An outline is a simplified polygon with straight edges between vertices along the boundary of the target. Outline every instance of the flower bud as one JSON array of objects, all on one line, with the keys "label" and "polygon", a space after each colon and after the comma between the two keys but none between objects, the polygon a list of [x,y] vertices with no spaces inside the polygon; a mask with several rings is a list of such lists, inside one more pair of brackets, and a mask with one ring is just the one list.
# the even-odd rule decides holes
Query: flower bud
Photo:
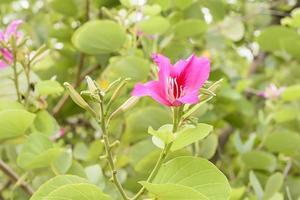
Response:
[{"label": "flower bud", "polygon": [[80,95],[69,83],[65,82],[64,85],[67,89],[70,95],[70,96],[75,103],[79,106],[88,111],[95,117],[96,117],[96,114],[94,110],[93,112],[93,110],[88,104]]}]

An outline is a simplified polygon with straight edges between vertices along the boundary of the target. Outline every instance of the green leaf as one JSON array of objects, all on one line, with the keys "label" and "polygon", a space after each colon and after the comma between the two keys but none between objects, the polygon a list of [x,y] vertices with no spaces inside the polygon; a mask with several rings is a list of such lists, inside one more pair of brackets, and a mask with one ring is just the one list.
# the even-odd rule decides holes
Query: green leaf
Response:
[{"label": "green leaf", "polygon": [[148,191],[155,195],[157,200],[180,200],[184,199],[195,200],[209,200],[209,198],[205,196],[193,188],[182,185],[172,184],[171,183],[161,184],[148,183],[144,181],[140,182],[143,186],[147,188]]},{"label": "green leaf", "polygon": [[41,186],[38,189],[33,195],[30,199],[31,200],[42,200],[46,197],[52,192],[59,188],[60,187],[68,184],[81,183],[87,183],[87,180],[83,178],[77,176],[71,175],[59,175],[49,180]]},{"label": "green leaf", "polygon": [[51,0],[50,3],[51,7],[57,12],[61,13],[61,14],[73,17],[77,16],[78,12],[77,2],[76,4],[75,0],[62,0],[64,1],[58,0]]},{"label": "green leaf", "polygon": [[299,99],[300,99],[300,85],[293,85],[288,87],[287,87],[281,95],[282,99],[286,101],[293,101]]},{"label": "green leaf", "polygon": [[64,152],[64,150],[60,148],[55,147],[54,148],[52,143],[47,137],[42,134],[38,133],[32,133],[28,138],[19,155],[17,159],[17,164],[21,167],[25,169],[33,169],[45,167],[49,166],[53,162]]},{"label": "green leaf", "polygon": [[153,127],[155,130],[164,124],[171,123],[171,117],[169,113],[164,109],[160,107],[158,107],[148,106],[148,107],[141,109],[136,110],[128,115],[125,120],[126,122],[126,127],[124,135],[124,142],[133,142],[148,137],[147,131],[149,126]]},{"label": "green leaf", "polygon": [[33,122],[35,117],[35,114],[33,114],[25,110],[17,109],[6,109],[8,110],[4,110],[0,111],[0,140],[12,138],[23,135]]},{"label": "green leaf", "polygon": [[280,173],[279,174],[278,172],[272,175],[271,175],[267,181],[265,188],[264,199],[267,200],[271,198],[273,196],[279,191],[282,186],[284,180],[284,176]]},{"label": "green leaf", "polygon": [[[179,197],[191,197],[191,199],[198,199],[221,200],[228,199],[231,191],[230,186],[224,174],[216,168],[213,164],[206,160],[201,158],[186,156],[182,157],[178,157],[162,165],[162,166],[155,178],[153,183],[149,183],[143,182],[142,183],[150,193],[154,194],[157,199],[167,200],[180,199],[184,198],[176,198],[173,193],[179,194]],[[181,191],[181,195],[180,193],[175,190]]]},{"label": "green leaf", "polygon": [[174,29],[174,33],[176,37],[181,38],[191,37],[196,36],[202,34],[206,32],[207,27],[206,23],[202,20],[194,19],[188,19],[175,24]]},{"label": "green leaf", "polygon": [[156,16],[142,21],[137,24],[137,28],[147,34],[153,35],[154,34],[162,34],[166,32],[169,29],[170,25],[169,21],[165,18],[158,16]]},{"label": "green leaf", "polygon": [[86,160],[88,155],[88,148],[86,144],[82,142],[77,142],[79,143],[76,143],[73,151],[74,157],[75,158],[79,160]]},{"label": "green leaf", "polygon": [[296,107],[290,106],[284,106],[280,108],[273,113],[273,117],[274,119],[277,123],[281,123],[291,121],[296,119],[297,118],[299,113],[297,109],[294,108]]},{"label": "green leaf", "polygon": [[263,50],[272,52],[275,50],[281,50],[282,48],[282,41],[287,38],[298,40],[299,36],[296,31],[286,27],[280,26],[271,26],[260,32],[262,33],[258,36],[257,41]]},{"label": "green leaf", "polygon": [[105,186],[105,179],[103,175],[101,167],[97,164],[96,165],[92,165],[85,168],[85,172],[88,179],[90,183],[92,183],[101,187],[102,188],[106,187]]},{"label": "green leaf", "polygon": [[265,145],[267,149],[273,152],[278,152],[283,153],[289,155],[293,155],[297,153],[299,151],[300,147],[300,138],[299,134],[293,132],[287,131],[283,131],[285,132],[278,132],[270,134],[267,136],[265,141]]},{"label": "green leaf", "polygon": [[218,145],[218,136],[214,134],[211,134],[208,136],[203,140],[202,140],[200,148],[200,153],[199,151],[200,156],[205,158],[208,159],[212,158],[214,155],[217,149]]},{"label": "green leaf", "polygon": [[213,127],[212,126],[207,124],[199,123],[196,127],[192,126],[189,126],[185,127],[174,135],[176,135],[176,138],[171,148],[171,151],[174,151],[180,149],[184,147],[200,140],[206,137],[213,129]]},{"label": "green leaf", "polygon": [[62,174],[66,174],[67,172],[70,168],[72,164],[72,155],[71,151],[65,150],[55,159],[52,165],[53,168],[57,173]]},{"label": "green leaf", "polygon": [[126,38],[125,30],[121,26],[115,22],[107,20],[93,20],[95,21],[90,21],[86,23],[76,30],[72,37],[72,41],[75,47],[81,51],[85,53],[94,55],[97,54],[102,54],[115,52],[121,48],[125,42]]},{"label": "green leaf", "polygon": [[0,99],[0,111],[4,110],[13,109],[18,109],[25,110],[24,106],[18,102],[16,101],[14,101],[10,99]]},{"label": "green leaf", "polygon": [[54,80],[47,80],[43,81],[39,81],[36,85],[35,87],[39,95],[57,95],[61,94],[64,90],[60,83]]},{"label": "green leaf", "polygon": [[255,174],[253,171],[250,171],[249,178],[250,183],[253,188],[258,199],[262,199],[264,193],[260,183]]},{"label": "green leaf", "polygon": [[242,160],[248,168],[252,169],[265,170],[266,170],[271,172],[275,170],[276,166],[276,158],[271,154],[266,152],[255,150],[242,154]]},{"label": "green leaf", "polygon": [[148,133],[161,140],[163,144],[163,146],[172,142],[175,138],[174,134],[172,132],[173,126],[171,124],[167,124],[162,126],[157,130],[155,130],[151,127],[148,128]]},{"label": "green leaf", "polygon": [[68,184],[57,189],[51,192],[51,193],[41,200],[92,200],[112,200],[112,198],[108,196],[108,195],[104,193],[96,186],[92,184],[82,183],[76,183],[74,184]]},{"label": "green leaf", "polygon": [[33,129],[34,131],[42,133],[48,136],[50,136],[58,132],[59,130],[59,126],[57,122],[53,116],[45,110],[40,110],[42,111],[37,112],[36,117],[33,124]]},{"label": "green leaf", "polygon": [[138,81],[142,81],[146,79],[149,74],[150,70],[150,65],[149,61],[143,58],[136,56],[121,56],[123,57],[119,57],[112,59],[110,63],[103,73],[102,78],[108,80],[106,81],[111,82],[119,78],[131,78],[134,82]]},{"label": "green leaf", "polygon": [[238,41],[242,39],[244,35],[245,29],[244,25],[242,21],[241,17],[237,16],[233,17],[226,17],[222,23],[221,26],[221,32],[224,36],[233,41]]}]

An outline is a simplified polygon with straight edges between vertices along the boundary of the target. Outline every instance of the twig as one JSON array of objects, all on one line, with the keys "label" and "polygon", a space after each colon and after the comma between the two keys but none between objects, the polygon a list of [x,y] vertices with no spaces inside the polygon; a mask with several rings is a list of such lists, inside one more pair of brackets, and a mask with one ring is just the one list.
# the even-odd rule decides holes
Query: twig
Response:
[{"label": "twig", "polygon": [[[75,76],[75,80],[73,84],[71,85],[75,88],[77,88],[83,80],[81,75],[85,60],[86,56],[84,53],[80,53],[79,57],[79,61],[77,67],[77,71]],[[52,113],[54,116],[57,115],[67,101],[69,97],[69,96],[66,92],[66,94],[61,97],[63,98],[61,98],[53,109]],[[86,5],[85,10],[86,8],[86,13],[84,21],[86,22],[89,21],[90,17],[90,0],[86,0]],[[83,79],[85,77],[84,75]]]},{"label": "twig", "polygon": [[[17,182],[21,179],[20,178],[8,165],[3,162],[4,161],[0,159],[0,170],[8,176],[11,180],[11,181],[16,182]],[[25,192],[29,195],[31,196],[33,194],[33,190],[29,184],[27,182],[23,181],[20,184],[20,186],[23,190]]]},{"label": "twig", "polygon": [[214,163],[215,163],[219,160],[221,152],[223,149],[228,140],[230,135],[233,131],[233,128],[230,126],[227,127],[222,130],[220,135],[219,136],[219,140],[218,149],[214,156],[212,157],[210,161]]},{"label": "twig", "polygon": [[101,119],[101,127],[103,134],[102,136],[106,153],[106,157],[109,165],[111,169],[112,175],[112,180],[116,186],[117,188],[124,200],[128,200],[129,199],[126,194],[122,186],[117,177],[117,172],[113,159],[112,151],[112,147],[110,143],[109,142],[108,135],[106,127],[106,122],[104,114],[104,110],[103,99],[101,99],[100,107]]}]

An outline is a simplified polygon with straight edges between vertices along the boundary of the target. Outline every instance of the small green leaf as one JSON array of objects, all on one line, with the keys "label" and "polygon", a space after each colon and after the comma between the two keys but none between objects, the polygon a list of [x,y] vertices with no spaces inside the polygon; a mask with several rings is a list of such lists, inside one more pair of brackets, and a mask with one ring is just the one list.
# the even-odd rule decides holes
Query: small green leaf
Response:
[{"label": "small green leaf", "polygon": [[283,100],[288,101],[293,101],[299,99],[300,99],[300,85],[293,85],[291,86],[290,86],[286,88],[285,89],[281,96]]},{"label": "small green leaf", "polygon": [[267,200],[271,198],[273,196],[279,191],[282,186],[284,178],[284,176],[280,173],[276,173],[272,175],[271,175],[267,181],[265,188],[264,199]]},{"label": "small green leaf", "polygon": [[33,124],[33,129],[34,131],[42,133],[48,136],[50,136],[58,132],[59,130],[59,126],[57,122],[53,116],[45,110],[42,110],[36,113],[36,117]]},{"label": "small green leaf", "polygon": [[202,140],[200,148],[200,153],[199,151],[200,156],[205,158],[208,159],[212,158],[214,155],[217,149],[218,145],[218,136],[214,134],[210,134],[208,137],[203,140]]},{"label": "small green leaf", "polygon": [[163,147],[166,143],[167,144],[171,143],[174,139],[175,137],[173,133],[172,134],[172,130],[173,126],[171,124],[167,124],[162,126],[157,130],[155,130],[151,127],[148,128],[148,133],[154,136],[155,137],[159,138],[163,143],[164,144]]},{"label": "small green leaf", "polygon": [[65,150],[57,157],[52,164],[52,166],[55,170],[57,172],[60,174],[65,174],[70,168],[72,164],[72,154],[70,150]]},{"label": "small green leaf", "polygon": [[192,126],[188,126],[184,128],[175,134],[176,136],[176,138],[171,148],[171,151],[174,151],[182,148],[195,142],[205,138],[213,129],[213,127],[212,126],[207,124],[199,123],[196,127]]},{"label": "small green leaf", "polygon": [[258,199],[262,199],[263,197],[263,195],[264,193],[260,183],[255,174],[253,171],[250,171],[249,178],[250,183],[253,188]]},{"label": "small green leaf", "polygon": [[93,20],[95,21],[90,21],[81,26],[79,29],[77,29],[73,35],[72,40],[74,46],[84,53],[95,55],[96,54],[102,54],[115,52],[121,48],[125,42],[126,38],[125,30],[121,26],[115,22],[107,20]]},{"label": "small green leaf", "polygon": [[226,17],[223,22],[221,26],[221,33],[229,39],[233,41],[238,41],[242,39],[244,35],[245,29],[244,25],[242,21],[241,17],[237,16],[233,17]]},{"label": "small green leaf", "polygon": [[51,6],[55,11],[65,15],[73,17],[77,16],[78,12],[78,9],[77,4],[75,0],[62,0],[64,1],[58,0],[51,0],[50,3]]},{"label": "small green leaf", "polygon": [[[178,157],[164,164],[160,169],[153,182],[153,183],[141,182],[147,189],[150,193],[154,194],[157,199],[168,200],[179,199],[183,199],[183,197],[190,197],[191,199],[216,200],[221,200],[228,199],[231,191],[230,186],[224,174],[216,168],[213,164],[206,160],[201,158],[186,156]],[[178,198],[175,196],[178,195]]]},{"label": "small green leaf", "polygon": [[6,109],[8,110],[4,110],[0,111],[0,140],[5,139],[7,139],[17,137],[23,135],[33,122],[35,117],[35,114],[33,114],[25,110],[17,109]]},{"label": "small green leaf", "polygon": [[39,95],[57,95],[61,94],[64,90],[60,83],[54,80],[47,80],[43,81],[39,81],[35,86],[37,91]]},{"label": "small green leaf", "polygon": [[299,113],[297,109],[294,108],[296,107],[290,106],[283,106],[274,112],[273,115],[274,120],[278,123],[282,123],[290,121],[297,119]]},{"label": "small green leaf", "polygon": [[271,154],[266,152],[255,150],[242,154],[242,160],[248,168],[252,169],[265,170],[266,170],[271,172],[275,170],[276,166],[276,158]]}]

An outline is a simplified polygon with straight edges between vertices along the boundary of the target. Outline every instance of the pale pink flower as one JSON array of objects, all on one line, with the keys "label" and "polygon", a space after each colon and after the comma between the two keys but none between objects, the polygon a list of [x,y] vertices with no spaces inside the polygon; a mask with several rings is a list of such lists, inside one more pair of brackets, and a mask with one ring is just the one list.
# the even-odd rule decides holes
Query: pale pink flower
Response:
[{"label": "pale pink flower", "polygon": [[271,84],[267,87],[266,87],[264,91],[260,93],[260,97],[261,96],[267,99],[273,100],[277,100],[283,92],[285,89],[285,87],[276,88],[278,87],[276,85],[272,83],[273,84]]},{"label": "pale pink flower", "polygon": [[155,100],[160,103],[167,106],[179,106],[183,104],[195,104],[199,102],[199,90],[205,82],[209,77],[210,69],[210,62],[207,58],[199,57],[194,55],[190,56],[187,60],[180,60],[173,66],[168,58],[162,55],[158,54],[153,54],[152,58],[158,66],[159,70],[159,80],[155,80],[142,84],[140,83],[136,84],[132,93],[133,96],[151,96]]},{"label": "pale pink flower", "polygon": [[[22,24],[22,21],[20,20],[15,20],[11,22],[4,31],[0,32],[0,42],[2,42],[8,44],[10,39],[13,36],[17,38],[15,39],[19,39],[21,37],[21,33],[17,31],[18,27]],[[13,56],[11,51],[9,49],[5,48],[0,48],[0,69],[3,68],[4,68],[12,64],[13,60]]]}]

